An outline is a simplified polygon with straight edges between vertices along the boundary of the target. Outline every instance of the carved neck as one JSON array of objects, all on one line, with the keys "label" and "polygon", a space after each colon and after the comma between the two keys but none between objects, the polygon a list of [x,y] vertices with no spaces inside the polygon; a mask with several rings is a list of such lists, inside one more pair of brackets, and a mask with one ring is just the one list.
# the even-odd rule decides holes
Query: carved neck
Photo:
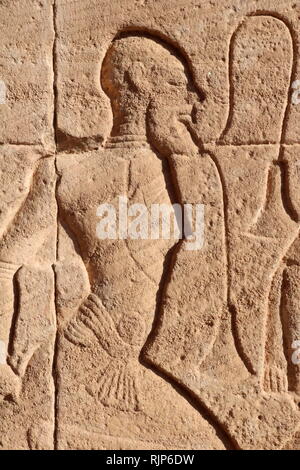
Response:
[{"label": "carved neck", "polygon": [[123,135],[113,136],[109,137],[106,143],[105,147],[108,148],[149,148],[150,146],[147,140],[147,139],[146,135],[142,134],[121,134]]},{"label": "carved neck", "polygon": [[119,103],[118,106],[113,105],[113,110],[114,122],[109,139],[107,140],[106,147],[112,148],[120,147],[133,148],[149,146],[147,142],[146,129],[146,108],[139,102],[133,102],[126,106]]},{"label": "carved neck", "polygon": [[113,117],[113,127],[110,135],[110,139],[117,139],[122,140],[122,137],[135,136],[139,136],[139,141],[142,135],[146,141],[146,107],[144,102],[136,97],[127,96],[126,100],[124,99],[118,102],[112,103]]}]

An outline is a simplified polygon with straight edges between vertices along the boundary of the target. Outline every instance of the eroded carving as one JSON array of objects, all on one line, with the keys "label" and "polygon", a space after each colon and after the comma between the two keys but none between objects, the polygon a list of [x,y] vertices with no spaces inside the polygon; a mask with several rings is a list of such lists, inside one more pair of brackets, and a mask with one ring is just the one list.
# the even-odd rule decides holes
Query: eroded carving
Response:
[{"label": "eroded carving", "polygon": [[[0,248],[0,338],[2,346],[2,358],[0,366],[0,381],[1,447],[8,448],[28,449],[28,428],[39,429],[39,433],[35,432],[36,441],[34,448],[53,448],[53,400],[52,361],[55,330],[54,293],[54,278],[51,266],[55,259],[55,232],[56,210],[54,197],[55,179],[53,159],[40,159],[41,155],[37,151],[23,149],[24,163],[17,168],[14,163],[20,159],[21,150],[16,150],[10,163],[5,163],[7,170],[16,171],[15,179],[20,196],[7,202],[6,208],[11,207],[10,218],[4,210],[2,216]],[[6,181],[2,191],[9,197],[11,190]]]},{"label": "eroded carving", "polygon": [[[164,239],[134,239],[100,240],[96,236],[97,208],[101,203],[117,204],[119,194],[126,196],[130,204],[143,203],[148,208],[157,203],[166,204],[189,202],[202,202],[194,188],[182,194],[179,178],[187,179],[186,165],[192,174],[197,163],[206,173],[202,190],[203,202],[209,203],[208,217],[212,224],[222,220],[222,214],[213,214],[213,203],[222,209],[222,199],[218,174],[208,155],[198,156],[198,149],[187,129],[193,134],[193,119],[201,100],[193,84],[186,64],[177,57],[177,52],[153,37],[132,34],[117,38],[108,50],[102,66],[101,85],[111,101],[113,116],[113,126],[104,148],[84,155],[60,155],[57,159],[59,182],[57,189],[60,222],[65,226],[79,252],[88,275],[89,291],[69,321],[60,321],[62,332],[59,342],[57,365],[59,372],[57,445],[60,449],[77,441],[80,435],[88,437],[98,449],[105,437],[108,420],[127,424],[121,433],[119,426],[109,428],[111,442],[118,446],[119,438],[137,440],[145,444],[152,442],[168,447],[174,445],[195,446],[201,417],[171,385],[144,366],[142,349],[151,330],[157,306],[167,283],[173,260],[173,251],[177,252],[176,240]],[[216,301],[216,309],[208,305],[203,306],[203,331],[199,332],[199,357],[203,360],[213,344],[222,311],[223,302]],[[205,287],[212,297],[216,289],[213,268],[195,266],[194,283],[201,268],[202,278],[207,281]],[[222,256],[223,232],[210,241]],[[176,431],[176,420],[181,420],[189,436],[183,439]],[[58,263],[63,263],[65,241],[59,238]],[[183,355],[188,345],[188,336],[184,335],[178,347]],[[88,427],[98,429],[95,435],[84,426],[87,415],[93,418]],[[205,428],[209,434],[212,430],[206,423]],[[173,424],[169,425],[171,413]],[[218,445],[212,437],[213,446]],[[164,399],[164,407],[159,406]]]},{"label": "eroded carving", "polygon": [[[288,98],[293,60],[292,37],[283,21],[267,15],[245,19],[233,35],[230,50],[230,112],[226,128],[218,142],[203,148],[201,141],[200,107],[203,95],[195,86],[188,66],[177,50],[155,38],[141,34],[123,34],[113,41],[102,64],[101,84],[113,107],[113,128],[102,149],[83,153],[68,153],[38,162],[34,171],[36,157],[32,157],[22,166],[22,155],[15,153],[9,165],[0,160],[1,170],[8,175],[0,203],[0,290],[6,294],[0,298],[0,412],[11,428],[2,445],[9,448],[12,435],[23,420],[31,421],[25,405],[36,404],[36,416],[21,437],[20,448],[80,448],[82,444],[94,448],[153,448],[196,447],[203,439],[216,449],[224,446],[199,411],[204,403],[219,434],[221,426],[239,448],[280,448],[291,438],[299,425],[300,368],[291,361],[294,343],[300,339],[299,311],[300,297],[299,195],[298,146],[284,146]],[[120,195],[125,195],[131,203],[143,203],[147,208],[156,203],[200,203],[205,205],[205,244],[199,252],[185,251],[186,240],[97,240],[97,207],[102,203],[115,204]],[[12,197],[9,186],[13,169],[17,169],[19,197]],[[57,129],[58,150],[68,146],[72,139]],[[57,173],[57,215],[54,195],[55,165]],[[34,381],[38,370],[38,384],[45,390],[41,397]],[[197,399],[197,406],[191,407],[188,391]],[[78,139],[77,150],[90,148]],[[170,383],[181,387],[183,397]],[[54,315],[54,300],[57,314],[57,326]],[[54,343],[55,326],[59,331]]]},{"label": "eroded carving", "polygon": [[285,116],[291,82],[291,75],[293,63],[293,41],[289,30],[283,21],[271,16],[264,15],[245,18],[232,36],[229,57],[230,99],[230,111],[226,127],[220,139],[221,143],[237,145],[278,143],[281,139],[282,127],[282,121]]},{"label": "eroded carving", "polygon": [[[280,367],[278,361],[265,361],[266,334],[273,336],[267,329],[269,298],[272,280],[279,269],[286,251],[298,233],[298,225],[291,217],[282,198],[281,163],[283,138],[293,57],[292,43],[289,31],[284,23],[272,17],[261,16],[246,19],[234,34],[231,52],[231,109],[227,126],[217,146],[209,146],[210,154],[218,169],[223,188],[228,278],[228,302],[214,346],[203,363],[199,362],[197,367],[191,360],[176,361],[176,354],[165,334],[168,328],[161,327],[153,345],[148,352],[149,359],[191,389],[209,408],[242,448],[273,447],[289,439],[295,431],[299,420],[297,408],[298,398],[288,393],[287,370]],[[254,427],[259,427],[259,441],[249,440],[241,430],[246,414]],[[290,315],[284,335],[297,334],[291,317],[297,316],[290,305]],[[280,414],[290,431],[282,433],[275,432]],[[278,83],[284,83],[285,95],[280,91],[280,99],[274,98],[279,94]],[[275,50],[282,59],[277,63],[271,58]],[[173,351],[173,357],[168,351],[168,358],[161,353],[167,346]],[[266,126],[266,112],[272,120],[272,125]],[[197,300],[193,305],[189,302],[189,309],[198,310]],[[173,311],[175,303],[180,289],[177,283],[177,291],[173,301]],[[180,271],[175,262],[173,273]],[[281,324],[277,321],[277,330],[281,332]],[[249,82],[252,72],[256,77]],[[172,293],[172,283],[167,287]],[[280,347],[276,342],[276,353]],[[285,418],[281,413],[285,407]],[[165,317],[171,322],[171,315]],[[245,411],[252,406],[252,412]],[[249,109],[244,105],[249,102]],[[229,417],[234,414],[234,421]],[[244,401],[243,394],[248,397]],[[268,360],[273,356],[269,353]],[[225,358],[230,353],[230,359]],[[276,38],[272,33],[276,31]],[[261,420],[258,426],[257,419]]]}]

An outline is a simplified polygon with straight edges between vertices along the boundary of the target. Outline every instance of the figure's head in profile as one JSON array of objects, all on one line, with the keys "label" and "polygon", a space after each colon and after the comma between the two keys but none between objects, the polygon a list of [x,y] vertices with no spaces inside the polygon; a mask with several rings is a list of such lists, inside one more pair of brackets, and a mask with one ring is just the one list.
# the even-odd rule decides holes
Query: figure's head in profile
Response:
[{"label": "figure's head in profile", "polygon": [[188,130],[192,132],[193,123],[196,119],[197,110],[203,98],[194,84],[192,74],[185,59],[181,57],[177,50],[168,44],[154,37],[137,34],[128,34],[115,39],[109,48],[104,59],[101,72],[101,82],[103,90],[110,99],[113,113],[113,127],[111,135],[114,136],[130,134],[135,135],[151,134],[160,150],[166,145],[162,141],[172,138],[179,140],[191,139]]}]

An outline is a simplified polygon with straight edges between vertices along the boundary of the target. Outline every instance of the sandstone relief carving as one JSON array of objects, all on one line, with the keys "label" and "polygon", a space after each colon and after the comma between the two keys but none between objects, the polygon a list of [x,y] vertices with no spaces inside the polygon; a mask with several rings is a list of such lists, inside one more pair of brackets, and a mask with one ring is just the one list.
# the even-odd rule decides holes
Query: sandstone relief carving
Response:
[{"label": "sandstone relief carving", "polygon": [[[68,321],[62,320],[62,332],[58,354],[58,365],[60,380],[58,403],[58,445],[64,447],[71,441],[76,447],[84,435],[93,446],[113,446],[122,437],[145,448],[158,445],[187,447],[199,444],[198,418],[202,419],[184,398],[177,393],[172,386],[151,371],[143,362],[141,351],[153,324],[157,304],[163,301],[163,293],[174,255],[180,243],[173,240],[97,240],[95,229],[97,222],[95,209],[102,203],[115,203],[119,194],[128,197],[128,204],[144,203],[149,209],[152,204],[180,203],[191,195],[181,195],[176,176],[178,171],[170,157],[175,153],[190,163],[186,158],[197,159],[197,148],[182,122],[192,125],[192,114],[201,103],[201,96],[194,86],[186,65],[176,55],[176,51],[154,38],[141,35],[126,35],[113,41],[103,62],[101,74],[102,87],[111,101],[113,117],[112,130],[103,149],[83,155],[61,155],[57,160],[58,176],[57,197],[60,221],[71,236],[88,274],[89,293]],[[214,164],[203,154],[201,166],[210,178],[211,195],[205,195],[222,208],[219,178]],[[203,355],[210,349],[221,312],[206,312],[203,320],[208,322],[206,344],[203,344]],[[184,440],[168,425],[171,415],[183,423],[189,438]],[[100,431],[88,432],[88,425],[77,426],[78,414],[93,416],[95,430],[101,422]],[[118,427],[110,429],[108,423],[112,420],[130,425],[127,435]],[[78,367],[72,367],[66,357],[86,365],[78,377]],[[203,276],[213,285],[213,272],[205,266]],[[213,243],[220,252],[223,240],[222,235]],[[74,408],[74,416],[66,415],[64,410]],[[64,243],[59,240],[59,254],[64,252]],[[76,404],[79,398],[83,402],[80,411]],[[162,111],[167,104],[168,121]],[[165,404],[164,411],[159,407],[163,398]],[[172,134],[167,141],[170,121]],[[71,388],[75,391],[71,396],[66,392]],[[206,426],[206,433],[214,432]],[[88,192],[85,182],[89,180]],[[108,175],[103,181],[103,172]]]},{"label": "sandstone relief carving", "polygon": [[[95,82],[106,105],[89,117],[93,123],[107,108],[106,135],[77,137],[80,133],[60,124],[66,120],[66,91],[59,88],[64,67],[73,60],[68,44],[63,55],[57,33],[59,12],[71,8],[66,1],[58,8],[54,4],[54,50],[53,129],[48,130],[49,107],[31,137],[22,129],[23,146],[10,135],[0,153],[0,449],[289,449],[299,447],[300,417],[300,365],[298,359],[300,337],[299,144],[290,141],[290,115],[294,115],[297,63],[294,23],[278,12],[240,10],[227,32],[227,55],[223,62],[228,74],[228,90],[224,89],[224,100],[228,100],[228,111],[223,128],[208,142],[205,115],[212,97],[199,78],[199,71],[184,42],[150,27],[117,26],[115,33],[105,36],[105,52],[88,66],[94,72],[85,74],[86,83]],[[160,236],[168,216],[174,232]],[[165,219],[154,220],[152,216],[170,208]],[[151,8],[151,0],[134,8]],[[14,87],[9,85],[4,107]],[[69,117],[74,121],[74,106]]]},{"label": "sandstone relief carving", "polygon": [[[19,438],[18,448],[42,448],[51,449],[53,445],[53,384],[51,367],[55,334],[54,285],[54,278],[51,265],[55,259],[55,240],[53,236],[53,228],[55,234],[56,208],[54,196],[55,182],[53,159],[43,157],[38,150],[23,148],[18,150],[4,149],[1,160],[1,165],[9,170],[2,174],[7,178],[11,169],[11,177],[18,178],[17,186],[10,188],[6,178],[3,185],[4,206],[9,212],[2,210],[2,234],[0,246],[1,318],[1,343],[2,349],[0,370],[1,447],[14,449],[16,436]],[[18,198],[12,197],[11,192],[17,188],[19,193]],[[6,167],[5,156],[12,159]]]},{"label": "sandstone relief carving", "polygon": [[[211,353],[202,364],[183,356],[183,364],[178,364],[175,348],[169,339],[171,331],[177,331],[177,327],[170,328],[172,313],[178,302],[173,298],[172,306],[165,306],[164,317],[168,320],[161,325],[157,336],[147,353],[149,359],[191,389],[225,427],[242,448],[272,447],[276,441],[288,440],[295,432],[298,420],[298,396],[287,392],[295,390],[297,366],[288,366],[293,370],[292,379],[287,376],[287,368],[278,366],[265,357],[265,351],[269,351],[270,345],[266,343],[266,335],[272,336],[272,355],[276,356],[278,365],[283,349],[283,344],[287,344],[297,336],[298,329],[296,308],[297,298],[291,300],[293,288],[286,295],[290,301],[277,328],[282,332],[274,344],[274,330],[268,331],[271,325],[266,323],[273,306],[269,302],[271,283],[291,243],[298,233],[298,225],[286,208],[282,193],[283,132],[291,75],[293,56],[292,42],[288,28],[278,19],[268,16],[246,18],[233,35],[231,47],[231,72],[232,86],[229,118],[226,128],[217,144],[208,147],[219,171],[223,189],[227,267],[228,297],[224,305],[225,313]],[[285,436],[274,433],[276,422],[284,408],[286,410],[285,421],[290,430]],[[240,429],[250,425],[259,429],[259,442]],[[272,125],[264,127],[258,123],[266,113],[272,121]],[[176,299],[181,286],[175,279],[168,287],[169,291],[176,290]],[[279,83],[285,83],[286,97],[280,92],[280,99],[274,99],[279,93],[276,89]],[[276,52],[276,58],[282,57],[277,64],[270,64],[269,55],[271,50]],[[199,348],[197,341],[190,341],[190,358]],[[195,303],[198,314],[198,325],[201,326],[200,299]],[[248,406],[253,408],[245,422],[245,413]],[[291,349],[291,344],[285,354],[289,362]],[[174,351],[173,357],[164,353],[170,348]],[[288,387],[289,380],[294,384],[293,388]],[[191,321],[186,315],[186,325]],[[255,79],[248,81],[252,73]]]}]

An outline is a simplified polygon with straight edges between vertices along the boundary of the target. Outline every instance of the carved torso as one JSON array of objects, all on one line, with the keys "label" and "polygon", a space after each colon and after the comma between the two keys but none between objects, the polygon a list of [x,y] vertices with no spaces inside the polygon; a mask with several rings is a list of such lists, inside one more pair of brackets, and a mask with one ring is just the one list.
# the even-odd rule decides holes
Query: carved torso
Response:
[{"label": "carved torso", "polygon": [[95,229],[99,220],[96,213],[99,204],[109,203],[118,209],[118,196],[128,197],[128,206],[137,203],[143,203],[150,212],[151,204],[172,204],[170,192],[170,182],[166,165],[147,145],[143,148],[114,148],[106,149],[84,156],[61,157],[58,166],[61,176],[58,188],[59,214],[80,247],[81,254],[89,275],[92,293],[97,295],[114,320],[121,336],[126,335],[124,339],[130,343],[135,341],[130,336],[128,328],[123,328],[123,322],[132,322],[132,335],[143,332],[140,340],[145,339],[150,329],[154,316],[156,296],[162,276],[166,254],[177,241],[173,239],[165,240],[98,239]]}]

